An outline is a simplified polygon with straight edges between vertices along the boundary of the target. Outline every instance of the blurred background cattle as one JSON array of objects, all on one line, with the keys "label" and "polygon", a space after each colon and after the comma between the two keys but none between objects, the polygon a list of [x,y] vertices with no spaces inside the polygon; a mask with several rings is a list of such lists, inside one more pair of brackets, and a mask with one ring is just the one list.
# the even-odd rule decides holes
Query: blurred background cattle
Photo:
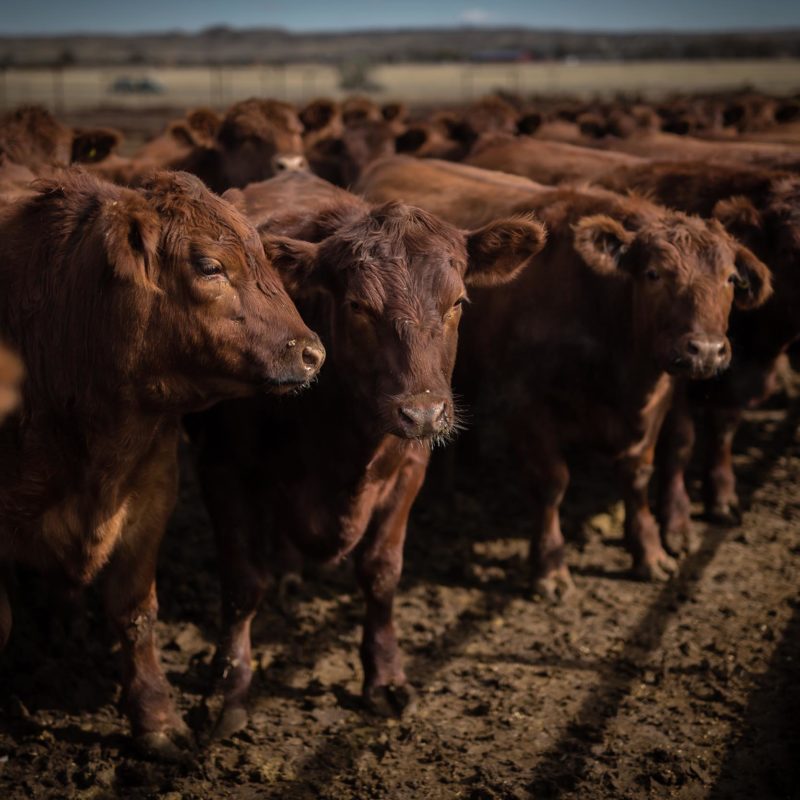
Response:
[{"label": "blurred background cattle", "polygon": [[[507,0],[480,8],[459,4],[249,4],[58,4],[34,0],[4,12],[0,25],[0,593],[0,718],[0,796],[374,798],[791,798],[800,784],[800,455],[797,344],[800,333],[800,9],[789,2],[632,4],[618,0],[547,7]],[[156,555],[174,493],[176,458],[181,482],[160,555]],[[281,396],[241,399],[257,386]],[[69,367],[73,389],[52,389]],[[78,413],[82,394],[91,395],[93,413]],[[97,574],[103,589],[76,593]]]}]

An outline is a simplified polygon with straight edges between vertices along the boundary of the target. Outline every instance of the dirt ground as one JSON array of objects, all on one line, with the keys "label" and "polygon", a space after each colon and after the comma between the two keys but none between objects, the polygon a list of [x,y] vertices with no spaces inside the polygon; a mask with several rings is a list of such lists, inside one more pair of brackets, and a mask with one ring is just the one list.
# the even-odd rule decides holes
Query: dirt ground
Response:
[{"label": "dirt ground", "polygon": [[[77,613],[39,580],[20,574],[15,590],[17,627],[0,664],[0,798],[255,798],[308,799],[455,798],[482,800],[529,798],[753,798],[800,798],[800,439],[798,402],[750,414],[739,441],[738,471],[747,512],[739,530],[705,526],[701,552],[682,560],[678,576],[665,585],[646,585],[628,579],[616,494],[603,463],[582,463],[567,499],[564,518],[579,596],[567,605],[555,606],[528,598],[525,580],[526,505],[513,465],[489,460],[485,474],[462,477],[453,512],[431,485],[414,512],[396,617],[407,657],[407,672],[420,692],[417,712],[402,721],[375,718],[360,707],[357,646],[362,605],[348,563],[334,570],[309,570],[292,617],[266,606],[255,628],[256,677],[250,727],[230,740],[203,745],[192,764],[172,765],[141,761],[128,745],[126,724],[115,707],[119,695],[116,656],[102,615],[91,593]],[[182,710],[202,740],[210,713],[203,701],[217,623],[217,592],[210,528],[189,468],[162,555],[159,582],[162,656]]]}]

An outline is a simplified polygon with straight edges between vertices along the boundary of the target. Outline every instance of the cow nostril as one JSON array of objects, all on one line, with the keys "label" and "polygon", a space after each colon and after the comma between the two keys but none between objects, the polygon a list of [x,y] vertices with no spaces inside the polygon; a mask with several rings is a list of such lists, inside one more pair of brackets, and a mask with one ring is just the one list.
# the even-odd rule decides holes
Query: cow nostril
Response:
[{"label": "cow nostril", "polygon": [[324,354],[321,348],[313,346],[307,346],[303,348],[302,355],[303,366],[309,371],[318,369],[321,365],[324,358]]},{"label": "cow nostril", "polygon": [[687,345],[687,352],[691,355],[698,355],[700,351],[699,346],[695,342],[691,341]]},{"label": "cow nostril", "polygon": [[719,346],[718,351],[718,355],[721,356],[725,356],[727,351],[726,345],[724,344],[723,344]]}]

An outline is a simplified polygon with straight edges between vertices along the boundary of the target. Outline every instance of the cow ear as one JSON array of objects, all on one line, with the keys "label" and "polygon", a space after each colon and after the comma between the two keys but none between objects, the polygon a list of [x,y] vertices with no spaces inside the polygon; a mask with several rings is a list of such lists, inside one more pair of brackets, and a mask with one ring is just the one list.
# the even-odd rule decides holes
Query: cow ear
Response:
[{"label": "cow ear", "polygon": [[428,138],[428,133],[423,127],[411,127],[395,138],[395,147],[397,153],[415,153],[425,144]]},{"label": "cow ear", "polygon": [[301,110],[298,115],[303,125],[306,132],[310,132],[322,129],[333,121],[336,115],[338,108],[334,101],[321,99],[314,101]]},{"label": "cow ear", "polygon": [[157,214],[142,198],[132,192],[120,198],[109,201],[105,204],[101,213],[101,220],[105,250],[108,260],[117,276],[122,279],[152,291],[161,291],[155,281],[155,274],[160,233],[160,222]]},{"label": "cow ear", "polygon": [[619,274],[622,258],[628,250],[636,235],[625,228],[617,221],[605,215],[583,217],[573,228],[575,249],[592,269],[602,274]]},{"label": "cow ear", "polygon": [[288,292],[295,297],[310,294],[322,288],[320,277],[319,260],[319,245],[286,237],[260,232],[261,239],[266,255],[279,274]]},{"label": "cow ear", "polygon": [[738,238],[744,239],[750,234],[761,229],[763,222],[761,214],[747,197],[735,196],[719,200],[715,205],[712,211],[712,217],[719,221],[729,233]]},{"label": "cow ear", "polygon": [[200,145],[207,147],[213,147],[218,132],[222,123],[221,117],[212,110],[204,108],[200,108],[194,110],[188,114],[186,121],[194,143]]},{"label": "cow ear", "polygon": [[749,248],[737,243],[736,248],[735,265],[738,275],[738,279],[735,285],[735,304],[741,309],[751,309],[762,305],[772,294],[771,274],[767,266],[756,257]]},{"label": "cow ear", "polygon": [[542,250],[546,241],[546,229],[542,224],[529,217],[496,220],[478,230],[466,232],[466,240],[468,259],[467,269],[464,280],[467,285],[478,287],[489,287],[506,283],[514,279],[536,254]]},{"label": "cow ear", "polygon": [[110,155],[121,142],[123,137],[121,133],[113,129],[101,129],[83,130],[77,131],[73,137],[71,158],[72,162],[83,163],[94,163],[102,161]]},{"label": "cow ear", "polygon": [[170,123],[168,130],[168,134],[179,144],[184,147],[193,148],[197,145],[195,138],[188,124],[182,121]]}]

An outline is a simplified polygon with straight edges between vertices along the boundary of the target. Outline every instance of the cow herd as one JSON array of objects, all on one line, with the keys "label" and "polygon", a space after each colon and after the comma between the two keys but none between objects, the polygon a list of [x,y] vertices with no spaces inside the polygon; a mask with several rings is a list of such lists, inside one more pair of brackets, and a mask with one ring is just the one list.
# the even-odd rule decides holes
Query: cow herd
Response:
[{"label": "cow herd", "polygon": [[[574,448],[599,449],[615,464],[625,505],[625,543],[639,580],[668,580],[682,554],[695,549],[685,477],[701,415],[710,446],[703,470],[707,513],[718,522],[740,523],[731,446],[742,412],[773,392],[784,354],[800,332],[800,102],[751,94],[671,99],[660,104],[492,97],[454,110],[411,113],[402,103],[379,106],[368,99],[318,100],[301,107],[262,98],[237,103],[221,115],[205,108],[190,112],[132,154],[120,155],[121,133],[111,129],[73,129],[40,108],[22,108],[0,119],[0,650],[12,633],[11,568],[17,563],[43,572],[69,592],[97,582],[122,648],[124,706],[139,747],[160,757],[179,758],[194,736],[175,709],[155,643],[157,553],[178,493],[178,439],[187,436],[216,540],[223,606],[214,691],[223,698],[214,733],[224,737],[245,726],[252,669],[250,626],[273,578],[287,592],[306,561],[337,562],[351,554],[366,606],[361,651],[364,702],[377,713],[401,714],[414,702],[393,623],[393,601],[401,574],[406,527],[434,446],[454,438],[468,409],[474,438],[487,421],[505,431],[503,447],[529,500],[531,591],[556,602],[574,593],[559,518]],[[480,470],[474,449],[448,447],[458,466]]]}]

